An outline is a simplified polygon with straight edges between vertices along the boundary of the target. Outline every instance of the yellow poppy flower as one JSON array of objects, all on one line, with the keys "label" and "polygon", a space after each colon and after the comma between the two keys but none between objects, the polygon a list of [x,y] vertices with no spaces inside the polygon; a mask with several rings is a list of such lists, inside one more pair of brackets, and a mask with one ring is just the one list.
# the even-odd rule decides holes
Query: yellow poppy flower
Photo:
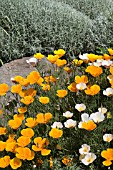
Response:
[{"label": "yellow poppy flower", "polygon": [[63,68],[65,72],[66,70],[67,73],[71,73],[73,70],[68,67],[65,67]]},{"label": "yellow poppy flower", "polygon": [[0,159],[0,168],[5,168],[9,166],[10,162],[10,156],[5,156],[1,158]]},{"label": "yellow poppy flower", "polygon": [[76,83],[75,82],[71,83],[68,87],[68,89],[72,92],[77,92]]},{"label": "yellow poppy flower", "polygon": [[19,93],[22,89],[22,87],[19,83],[18,85],[14,85],[11,87],[11,91],[12,93],[16,93],[19,94]]},{"label": "yellow poppy flower", "polygon": [[33,154],[33,153],[29,148],[25,147],[24,148],[20,147],[16,149],[16,157],[23,160],[30,160],[28,159],[32,157],[32,159],[34,159]]},{"label": "yellow poppy flower", "polygon": [[21,167],[22,163],[23,162],[19,159],[15,157],[16,158],[11,159],[10,161],[10,165],[12,169],[16,169],[20,167]]},{"label": "yellow poppy flower", "polygon": [[102,75],[102,71],[103,72],[101,67],[96,67],[98,66],[90,65],[92,66],[88,66],[85,71],[89,73],[94,77],[96,77],[100,75],[101,73]]},{"label": "yellow poppy flower", "polygon": [[101,156],[107,160],[103,161],[103,165],[108,166],[109,166],[113,163],[110,161],[113,161],[113,149],[111,148],[106,149],[108,150],[104,150],[101,152]]},{"label": "yellow poppy flower", "polygon": [[49,136],[53,138],[59,138],[63,135],[63,131],[56,128],[52,128],[50,132],[49,131]]},{"label": "yellow poppy flower", "polygon": [[43,104],[48,104],[50,100],[49,99],[48,97],[39,97],[39,101]]},{"label": "yellow poppy flower", "polygon": [[34,100],[35,99],[31,96],[25,96],[25,97],[20,100],[20,101],[26,105],[27,105],[31,104]]},{"label": "yellow poppy flower", "polygon": [[8,121],[8,125],[13,129],[17,129],[21,126],[22,122],[23,121],[19,118],[15,118],[14,120],[10,120]]},{"label": "yellow poppy flower", "polygon": [[0,127],[0,135],[3,135],[7,133],[7,129],[2,127]]},{"label": "yellow poppy flower", "polygon": [[113,55],[113,49],[112,48],[108,48],[108,51],[111,56]]},{"label": "yellow poppy flower", "polygon": [[75,76],[75,81],[77,84],[82,83],[86,83],[84,84],[88,83],[88,77],[85,75],[81,75],[83,76]]},{"label": "yellow poppy flower", "polygon": [[59,50],[55,50],[54,53],[55,54],[59,56],[59,58],[63,56],[63,54],[64,56],[66,52],[62,49],[57,49]]},{"label": "yellow poppy flower", "polygon": [[47,113],[43,114],[44,113],[38,113],[36,117],[38,118],[36,119],[37,123],[40,123],[45,124],[49,122],[52,117],[52,114],[51,113]]},{"label": "yellow poppy flower", "polygon": [[40,54],[42,53],[37,53],[33,55],[35,56],[34,57],[38,59],[38,60],[42,60],[40,59],[44,58],[44,55]]},{"label": "yellow poppy flower", "polygon": [[28,145],[31,141],[32,140],[28,137],[24,136],[20,136],[17,140],[18,147],[19,146],[24,147]]},{"label": "yellow poppy flower", "polygon": [[0,96],[1,96],[5,95],[8,91],[9,90],[9,86],[6,84],[0,84]]},{"label": "yellow poppy flower", "polygon": [[21,107],[19,108],[18,109],[19,114],[20,113],[24,113],[27,112],[27,107]]},{"label": "yellow poppy flower", "polygon": [[67,62],[65,59],[61,60],[62,59],[57,59],[55,63],[58,67],[60,67],[64,66]]},{"label": "yellow poppy flower", "polygon": [[48,55],[47,60],[53,64],[54,64],[59,57],[58,55]]},{"label": "yellow poppy flower", "polygon": [[95,85],[88,87],[87,88],[85,91],[86,94],[89,95],[93,95],[91,96],[98,94],[100,90],[100,86],[99,86],[95,84]]},{"label": "yellow poppy flower", "polygon": [[36,71],[34,71],[30,72],[30,73],[27,77],[27,79],[30,84],[34,84],[38,81],[40,77],[40,73]]},{"label": "yellow poppy flower", "polygon": [[67,90],[57,90],[57,94],[56,94],[59,98],[63,98],[64,97],[68,94]]},{"label": "yellow poppy flower", "polygon": [[3,151],[4,150],[6,146],[6,142],[0,141],[0,151]]},{"label": "yellow poppy flower", "polygon": [[30,118],[32,117],[28,118],[27,117],[25,125],[28,127],[32,128],[36,126],[38,124],[35,118]]},{"label": "yellow poppy flower", "polygon": [[32,138],[34,136],[34,132],[33,129],[29,128],[28,128],[21,130],[21,135],[25,136],[26,137]]},{"label": "yellow poppy flower", "polygon": [[46,149],[45,147],[49,145],[49,141],[45,138],[42,139],[41,137],[38,137],[34,139],[34,141],[35,145],[32,145],[32,149],[35,151],[41,151],[41,155],[44,156],[49,155],[51,151],[51,150]]}]

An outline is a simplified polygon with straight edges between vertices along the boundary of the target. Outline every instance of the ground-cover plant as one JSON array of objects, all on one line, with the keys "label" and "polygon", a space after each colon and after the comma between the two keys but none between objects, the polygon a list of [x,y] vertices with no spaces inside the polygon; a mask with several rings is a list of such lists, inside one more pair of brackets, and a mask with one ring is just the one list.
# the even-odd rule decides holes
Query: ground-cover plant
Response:
[{"label": "ground-cover plant", "polygon": [[[24,170],[38,169],[73,170],[85,170],[89,169],[93,170],[97,169],[106,170],[106,168],[113,168],[112,162],[113,160],[113,85],[113,49],[109,48],[106,54],[100,55],[96,55],[91,53],[87,54],[79,55],[79,59],[75,59],[71,61],[67,61],[61,58],[66,55],[65,51],[63,49],[55,50],[53,55],[51,54],[46,56],[46,60],[51,63],[51,69],[47,72],[40,73],[39,62],[45,57],[42,53],[37,53],[27,62],[37,67],[37,71],[32,71],[27,77],[17,76],[11,79],[14,84],[10,87],[6,84],[0,84],[1,108],[0,113],[2,118],[0,122],[0,168],[3,168],[7,170],[13,169]],[[10,93],[14,97],[13,101],[9,101],[7,94]],[[2,103],[2,98],[6,98],[7,104]]]},{"label": "ground-cover plant", "polygon": [[72,56],[79,53],[81,51],[87,52],[95,50],[96,46],[108,47],[111,40],[113,29],[112,24],[113,26],[113,17],[112,13],[113,9],[113,0],[97,0],[93,1],[87,0],[58,0],[57,2],[54,0],[20,0],[22,1],[14,0],[5,0],[0,2],[0,38],[1,36],[0,45],[0,59],[2,59],[4,63],[14,59],[23,57],[24,56],[30,56],[39,51],[45,53],[50,53],[54,51],[54,49],[58,49],[59,47],[64,49]]}]

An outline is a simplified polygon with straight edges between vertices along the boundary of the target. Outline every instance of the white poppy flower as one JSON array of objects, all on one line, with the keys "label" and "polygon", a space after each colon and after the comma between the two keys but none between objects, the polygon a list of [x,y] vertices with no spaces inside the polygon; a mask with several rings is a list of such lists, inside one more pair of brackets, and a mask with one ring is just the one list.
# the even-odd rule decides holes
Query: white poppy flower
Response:
[{"label": "white poppy flower", "polygon": [[76,109],[80,112],[84,111],[86,108],[86,107],[82,102],[81,104],[77,104],[75,105],[75,109]]},{"label": "white poppy flower", "polygon": [[89,153],[90,149],[90,146],[86,144],[84,144],[83,143],[82,148],[79,149],[79,152],[81,155]]},{"label": "white poppy flower", "polygon": [[92,163],[96,158],[96,155],[93,153],[87,153],[83,159],[81,159],[81,161],[84,165],[88,165]]},{"label": "white poppy flower", "polygon": [[102,62],[102,66],[109,67],[111,66],[113,62],[110,60],[103,60]]},{"label": "white poppy flower", "polygon": [[82,55],[79,55],[79,58],[82,60],[88,60],[88,55],[87,57],[88,53],[86,53]]},{"label": "white poppy flower", "polygon": [[33,66],[36,66],[38,61],[36,58],[33,57],[28,60],[26,60],[27,63]]},{"label": "white poppy flower", "polygon": [[89,119],[89,114],[85,113],[84,112],[81,116],[81,118],[83,122],[87,122]]},{"label": "white poppy flower", "polygon": [[110,96],[112,96],[113,94],[113,89],[111,88],[107,88],[107,89],[103,91],[103,95]]},{"label": "white poppy flower", "polygon": [[76,126],[77,122],[71,119],[69,119],[65,122],[64,123],[65,127],[68,128],[72,128]]},{"label": "white poppy flower", "polygon": [[65,111],[67,112],[63,113],[63,116],[67,118],[71,118],[73,115],[74,114],[69,111]]},{"label": "white poppy flower", "polygon": [[107,110],[105,107],[101,107],[97,109],[99,110],[98,111],[104,114],[108,111]]},{"label": "white poppy flower", "polygon": [[93,62],[93,65],[99,67],[102,65],[102,61],[98,61],[98,60],[95,62]]},{"label": "white poppy flower", "polygon": [[113,139],[113,135],[111,134],[104,134],[103,136],[103,140],[107,142],[111,142]]},{"label": "white poppy flower", "polygon": [[95,112],[97,113],[93,113],[90,115],[90,119],[91,119],[96,123],[102,122],[105,118],[104,114],[100,112]]},{"label": "white poppy flower", "polygon": [[76,88],[79,90],[83,90],[87,88],[85,87],[87,87],[85,83],[78,83],[76,86]]},{"label": "white poppy flower", "polygon": [[63,128],[63,126],[61,122],[54,122],[52,126],[50,127],[55,128]]}]

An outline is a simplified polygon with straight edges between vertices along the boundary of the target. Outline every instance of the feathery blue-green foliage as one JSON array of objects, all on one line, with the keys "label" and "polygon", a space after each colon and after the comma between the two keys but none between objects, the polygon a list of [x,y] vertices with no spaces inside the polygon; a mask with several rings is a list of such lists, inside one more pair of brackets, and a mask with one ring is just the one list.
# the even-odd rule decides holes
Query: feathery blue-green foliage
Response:
[{"label": "feathery blue-green foliage", "polygon": [[0,57],[5,63],[16,58],[20,58],[24,56],[29,56],[39,51],[45,53],[45,51],[49,53],[58,48],[64,48],[68,53],[71,52],[71,55],[77,54],[81,51],[90,51],[94,50],[96,46],[102,46],[107,47],[112,40],[113,24],[113,17],[112,13],[113,9],[113,0],[94,0],[96,1],[90,0],[57,0],[59,1],[51,0],[16,0],[0,0],[0,38],[1,36],[0,45]]}]

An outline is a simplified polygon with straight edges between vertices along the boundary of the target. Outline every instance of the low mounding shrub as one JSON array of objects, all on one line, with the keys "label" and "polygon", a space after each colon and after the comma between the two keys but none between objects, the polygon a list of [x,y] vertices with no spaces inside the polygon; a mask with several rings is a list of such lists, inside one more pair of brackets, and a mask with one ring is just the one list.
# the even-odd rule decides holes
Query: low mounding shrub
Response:
[{"label": "low mounding shrub", "polygon": [[0,43],[0,58],[4,61],[2,62],[7,62],[11,60],[25,56],[30,56],[37,52],[50,53],[54,51],[54,49],[63,48],[71,55],[79,54],[79,52],[93,51],[96,46],[102,46],[106,47],[113,40],[111,40],[113,29],[112,25],[113,25],[112,11],[113,11],[113,0],[102,0],[104,1],[98,0],[93,1],[87,0],[61,0],[57,1],[53,0],[20,0],[22,1],[14,0],[4,0],[0,2],[0,38],[1,36]]},{"label": "low mounding shrub", "polygon": [[[0,84],[0,99],[1,103],[0,116],[2,116],[2,121],[0,121],[0,168],[7,170],[17,169],[20,170],[44,169],[57,170],[89,170],[87,169],[96,170],[106,170],[107,167],[113,169],[112,161],[113,163],[113,97],[113,49],[109,48],[106,54],[100,55],[96,55],[91,53],[87,54],[79,55],[80,60],[76,59],[72,60],[71,62],[61,58],[66,55],[64,49],[55,50],[53,55],[49,55],[46,57],[40,53],[36,53],[27,63],[31,64],[37,68],[37,71],[32,71],[27,77],[17,76],[11,79],[14,84],[10,87],[6,84]],[[41,68],[40,61],[44,59],[46,61],[47,67],[51,66],[47,72],[40,73]],[[13,100],[10,100],[10,95],[13,95]]]}]

